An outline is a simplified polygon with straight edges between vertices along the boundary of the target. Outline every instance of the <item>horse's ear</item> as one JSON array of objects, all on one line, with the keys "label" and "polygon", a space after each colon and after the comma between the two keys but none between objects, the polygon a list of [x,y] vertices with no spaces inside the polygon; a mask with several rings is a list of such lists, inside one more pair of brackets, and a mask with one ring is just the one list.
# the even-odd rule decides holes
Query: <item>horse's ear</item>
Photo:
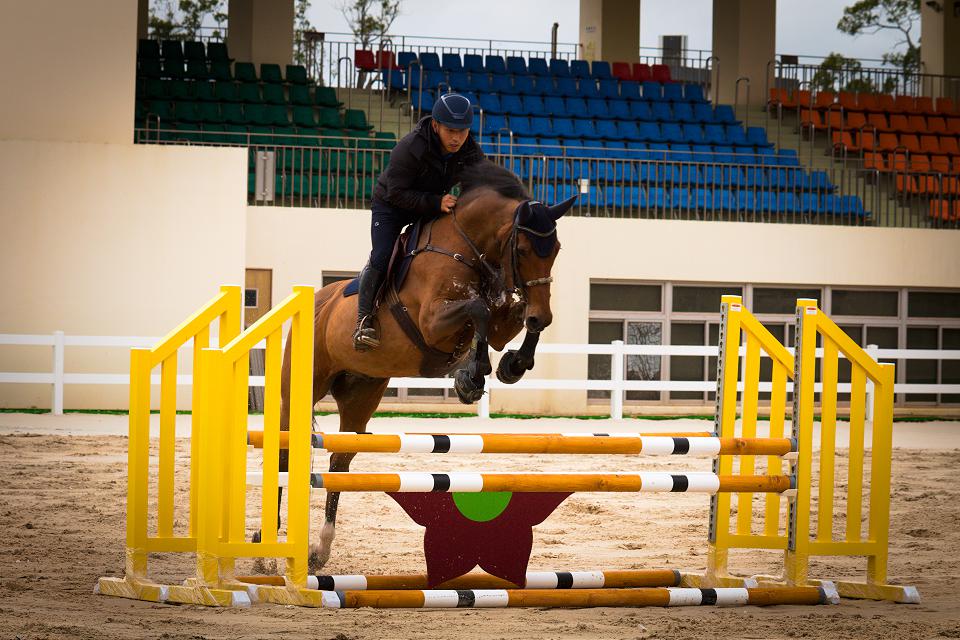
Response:
[{"label": "horse's ear", "polygon": [[572,207],[578,196],[574,195],[568,199],[547,208],[552,219],[557,220],[561,217]]}]

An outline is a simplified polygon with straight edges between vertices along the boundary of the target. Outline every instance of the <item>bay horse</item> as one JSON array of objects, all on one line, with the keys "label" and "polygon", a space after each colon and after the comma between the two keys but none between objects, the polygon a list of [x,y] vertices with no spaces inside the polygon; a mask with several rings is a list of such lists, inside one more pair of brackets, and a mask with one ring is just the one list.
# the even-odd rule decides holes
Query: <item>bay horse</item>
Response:
[{"label": "bay horse", "polygon": [[[315,294],[315,338],[313,372],[313,402],[331,392],[337,404],[341,431],[364,432],[385,391],[391,376],[442,377],[454,371],[455,390],[463,403],[477,402],[484,393],[484,376],[491,373],[488,346],[500,351],[525,328],[526,334],[519,350],[510,350],[501,358],[496,375],[503,383],[514,383],[534,366],[534,354],[540,332],[551,324],[550,273],[560,248],[555,223],[572,205],[575,197],[551,207],[533,200],[515,174],[487,159],[466,169],[462,177],[462,193],[453,212],[437,217],[424,228],[400,290],[396,292],[389,274],[376,315],[380,327],[381,347],[364,353],[354,350],[352,336],[357,314],[356,296],[344,297],[345,281],[329,284]],[[325,518],[319,544],[310,544],[309,567],[312,572],[326,564],[334,536],[339,493],[326,493]],[[284,354],[281,389],[281,430],[289,430],[289,385],[290,345],[288,340]],[[355,453],[332,453],[329,466],[331,472],[347,471]],[[280,471],[287,471],[287,450],[280,453]]]}]

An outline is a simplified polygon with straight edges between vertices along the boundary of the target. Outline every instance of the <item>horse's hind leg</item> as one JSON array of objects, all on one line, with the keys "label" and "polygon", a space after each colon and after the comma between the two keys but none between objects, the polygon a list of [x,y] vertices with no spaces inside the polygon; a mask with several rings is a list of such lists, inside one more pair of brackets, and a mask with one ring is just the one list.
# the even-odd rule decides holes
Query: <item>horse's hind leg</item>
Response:
[{"label": "horse's hind leg", "polygon": [[[334,380],[331,391],[337,403],[340,420],[340,430],[361,433],[365,432],[367,424],[377,407],[387,387],[388,379],[363,377],[348,373],[343,373]],[[308,560],[308,565],[311,572],[319,570],[328,561],[335,532],[335,524],[340,493],[328,491],[325,504],[324,521],[319,544],[311,545]],[[346,472],[356,453],[331,453],[329,470],[333,472]]]}]

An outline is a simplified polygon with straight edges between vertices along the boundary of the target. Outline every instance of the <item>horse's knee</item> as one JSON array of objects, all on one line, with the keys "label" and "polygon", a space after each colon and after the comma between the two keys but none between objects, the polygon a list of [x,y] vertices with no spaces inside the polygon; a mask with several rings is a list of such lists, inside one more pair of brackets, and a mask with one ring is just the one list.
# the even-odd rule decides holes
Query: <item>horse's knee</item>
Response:
[{"label": "horse's knee", "polygon": [[330,455],[329,471],[334,472],[341,472],[348,471],[353,458],[356,456],[356,453],[334,453]]}]

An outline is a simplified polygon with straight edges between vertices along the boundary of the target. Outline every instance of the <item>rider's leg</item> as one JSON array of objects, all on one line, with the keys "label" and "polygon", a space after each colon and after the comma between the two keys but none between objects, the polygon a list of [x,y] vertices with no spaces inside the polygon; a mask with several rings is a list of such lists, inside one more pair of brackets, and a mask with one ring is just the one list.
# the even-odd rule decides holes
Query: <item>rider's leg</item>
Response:
[{"label": "rider's leg", "polygon": [[361,351],[377,348],[380,344],[378,332],[373,321],[375,314],[373,307],[375,297],[383,282],[396,239],[405,224],[409,222],[409,215],[376,202],[372,208],[372,220],[371,231],[372,249],[369,260],[360,277],[358,295],[358,311],[357,326],[354,335],[354,348]]}]

